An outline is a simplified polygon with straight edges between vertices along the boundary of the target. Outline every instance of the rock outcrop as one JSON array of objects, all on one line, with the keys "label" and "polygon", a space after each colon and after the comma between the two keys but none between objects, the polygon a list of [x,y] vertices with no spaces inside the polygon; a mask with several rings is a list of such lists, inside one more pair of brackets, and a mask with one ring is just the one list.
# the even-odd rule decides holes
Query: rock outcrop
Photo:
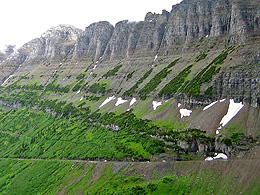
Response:
[{"label": "rock outcrop", "polygon": [[247,67],[241,66],[231,70],[221,73],[219,77],[215,80],[214,81],[213,88],[213,92],[214,96],[218,99],[225,98],[235,99],[238,102],[244,102],[242,101],[249,102],[252,106],[256,107],[260,107],[260,82],[259,73],[260,69],[259,66],[251,66]]}]

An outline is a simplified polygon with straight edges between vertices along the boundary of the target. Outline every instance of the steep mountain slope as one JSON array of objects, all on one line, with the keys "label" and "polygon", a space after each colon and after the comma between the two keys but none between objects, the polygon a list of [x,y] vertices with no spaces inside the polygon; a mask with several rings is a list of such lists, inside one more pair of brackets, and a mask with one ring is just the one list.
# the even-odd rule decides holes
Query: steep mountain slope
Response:
[{"label": "steep mountain slope", "polygon": [[[243,102],[253,107],[259,107],[260,101],[260,88],[258,76],[259,54],[254,51],[259,51],[259,2],[251,0],[246,2],[237,0],[201,1],[192,1],[188,0],[173,6],[171,13],[164,11],[160,14],[147,13],[144,21],[136,22],[122,21],[113,26],[107,22],[98,22],[90,25],[83,31],[69,25],[61,25],[50,29],[40,37],[27,43],[1,63],[1,70],[2,86],[20,87],[29,88],[33,86],[43,89],[56,87],[58,91],[68,93],[80,90],[85,94],[96,93],[100,96],[117,94],[129,99],[134,96],[144,100],[148,97],[165,100],[172,97],[189,107],[205,106],[213,101],[223,99],[234,99],[238,102]],[[212,132],[208,125],[195,125],[194,127],[203,129]],[[224,109],[221,118],[225,114]],[[254,128],[259,128],[256,124]]]},{"label": "steep mountain slope", "polygon": [[[84,31],[69,25],[60,25],[47,30],[42,36],[27,43],[1,62],[0,117],[1,136],[0,157],[7,158],[71,159],[113,161],[166,161],[204,159],[208,156],[213,157],[215,153],[224,153],[235,160],[229,165],[222,164],[229,170],[235,170],[234,165],[245,166],[237,158],[245,159],[252,158],[252,162],[247,161],[256,167],[254,159],[259,159],[260,124],[259,120],[260,92],[259,66],[260,62],[260,28],[259,24],[260,10],[260,0],[185,0],[173,6],[171,12],[163,11],[162,14],[147,13],[143,22],[120,21],[114,26],[105,21],[94,23],[88,26]],[[210,165],[205,164],[207,170],[201,169],[199,161],[195,167],[182,179],[189,183],[192,191],[194,182],[185,180],[187,176],[196,181],[193,172],[214,176],[219,170],[215,166],[213,172],[209,173]],[[72,185],[84,176],[80,175],[77,181],[72,181],[64,187],[55,185],[53,191],[63,193]],[[156,181],[159,189],[166,183],[172,183],[177,180],[168,178]],[[138,179],[139,184],[132,189],[145,191],[150,188]],[[224,178],[230,183],[234,183],[230,177],[238,178],[224,171]],[[120,191],[124,188],[116,188],[117,180],[112,188],[108,182],[108,188]],[[245,192],[248,187],[232,191],[232,193]],[[114,165],[104,166],[104,173]],[[252,193],[257,191],[257,187],[252,187]],[[259,184],[250,180],[249,185]],[[133,174],[127,172],[126,179]],[[226,189],[223,182],[220,189]],[[98,191],[104,188],[97,185]],[[5,188],[6,194],[10,188]],[[82,187],[75,187],[76,191]],[[242,176],[241,182],[245,181]],[[165,173],[160,172],[164,177]]]}]

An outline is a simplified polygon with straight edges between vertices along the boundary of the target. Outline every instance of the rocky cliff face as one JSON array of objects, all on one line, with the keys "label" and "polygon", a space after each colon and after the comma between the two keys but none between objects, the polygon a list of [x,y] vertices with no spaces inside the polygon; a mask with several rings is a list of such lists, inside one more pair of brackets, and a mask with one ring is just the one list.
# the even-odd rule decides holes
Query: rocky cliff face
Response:
[{"label": "rocky cliff face", "polygon": [[259,7],[259,1],[255,0],[246,1],[236,0],[218,0],[198,1],[185,0],[178,4],[173,6],[171,12],[164,11],[160,14],[147,13],[144,21],[135,23],[126,21],[121,21],[114,27],[107,22],[99,22],[92,24],[86,28],[84,32],[71,26],[66,26],[62,25],[50,29],[39,38],[34,40],[23,46],[20,50],[21,53],[28,53],[28,59],[36,57],[52,57],[61,55],[65,55],[73,50],[76,44],[74,57],[84,57],[98,58],[105,54],[107,56],[113,58],[114,56],[123,57],[129,57],[135,53],[140,53],[147,56],[152,55],[160,50],[171,52],[169,48],[177,45],[186,43],[196,39],[208,36],[210,37],[229,36],[232,41],[237,44],[244,43],[247,36],[259,36],[259,18],[260,14]]},{"label": "rocky cliff face", "polygon": [[[40,63],[45,60],[51,63],[64,60],[73,61],[83,59],[92,62],[96,62],[101,58],[109,64],[116,60],[127,60],[129,64],[136,65],[135,59],[151,65],[158,56],[167,56],[172,59],[185,55],[186,51],[191,56],[198,55],[197,50],[201,53],[210,49],[215,49],[214,46],[222,44],[222,48],[232,45],[250,44],[255,45],[259,39],[260,31],[259,21],[260,13],[260,5],[259,0],[250,0],[246,1],[238,0],[185,0],[178,4],[173,6],[171,12],[163,11],[161,15],[150,12],[146,14],[144,21],[138,22],[120,21],[114,26],[109,23],[104,21],[91,24],[84,31],[68,25],[61,25],[50,29],[39,38],[33,40],[26,44],[2,63],[1,66],[0,80],[7,76],[16,72],[20,67],[28,66],[24,72],[31,72],[34,68],[36,63]],[[259,104],[259,92],[258,80],[253,78],[258,77],[258,72],[253,73],[246,71],[240,74],[239,71],[224,71],[224,68],[217,77],[214,77],[213,92],[215,98],[219,98],[230,97],[248,101],[255,105]],[[258,51],[240,55],[240,59],[251,60],[245,64],[253,63],[255,64],[259,63],[260,55]],[[191,58],[185,57],[175,75],[186,66],[191,63]],[[197,74],[200,69],[205,67],[206,62],[197,68],[197,72],[193,72],[193,77]],[[168,62],[167,60],[160,65],[165,67]],[[147,67],[141,67],[141,70],[146,72]],[[207,61],[212,60],[213,52]],[[200,46],[205,39],[204,47]],[[55,66],[52,71],[56,71]],[[125,81],[121,80],[117,84]],[[120,79],[124,79],[123,75]],[[165,79],[172,79],[168,77]]]},{"label": "rocky cliff face", "polygon": [[260,105],[260,84],[259,73],[260,69],[259,66],[255,66],[247,67],[245,69],[244,65],[243,67],[238,67],[234,70],[230,70],[226,72],[221,73],[219,77],[214,81],[213,90],[214,95],[215,94],[216,98],[231,98],[235,99],[239,102],[245,101],[251,103],[251,105],[255,107],[259,107]]}]

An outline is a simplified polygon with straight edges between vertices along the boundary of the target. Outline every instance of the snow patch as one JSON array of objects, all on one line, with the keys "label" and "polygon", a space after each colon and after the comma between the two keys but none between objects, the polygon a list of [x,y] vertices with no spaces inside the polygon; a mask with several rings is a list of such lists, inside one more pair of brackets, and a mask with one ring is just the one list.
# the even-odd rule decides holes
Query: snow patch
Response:
[{"label": "snow patch", "polygon": [[216,135],[219,135],[220,133],[220,131],[218,130],[216,130]]},{"label": "snow patch", "polygon": [[79,101],[82,101],[84,98],[82,96]]},{"label": "snow patch", "polygon": [[130,105],[128,106],[131,106],[137,101],[136,98],[133,97],[131,101],[130,100]]},{"label": "snow patch", "polygon": [[220,123],[221,126],[223,127],[233,119],[244,106],[242,103],[235,103],[233,99],[230,99],[230,102],[227,114],[223,117]]},{"label": "snow patch", "polygon": [[116,104],[115,105],[115,106],[119,106],[119,105],[124,103],[128,101],[127,100],[123,100],[120,96],[117,100]]},{"label": "snow patch", "polygon": [[1,85],[2,87],[13,75],[12,74],[8,76]]},{"label": "snow patch", "polygon": [[207,161],[213,161],[219,159],[221,159],[228,160],[228,156],[222,153],[216,154],[218,153],[215,153],[215,157],[208,157],[204,160]]},{"label": "snow patch", "polygon": [[208,157],[204,160],[207,161],[212,161],[215,160],[211,157]]},{"label": "snow patch", "polygon": [[153,109],[156,110],[157,108],[158,107],[162,105],[162,102],[153,101],[152,103],[153,105]]},{"label": "snow patch", "polygon": [[181,118],[190,116],[192,112],[191,110],[185,109],[180,109],[179,111],[181,115]]},{"label": "snow patch", "polygon": [[104,101],[99,107],[100,108],[109,102],[115,99],[115,98],[116,97],[113,96],[109,97],[105,100]]},{"label": "snow patch", "polygon": [[93,68],[93,70],[95,70],[97,66],[96,63]]},{"label": "snow patch", "polygon": [[183,104],[179,103],[178,103],[178,108]]},{"label": "snow patch", "polygon": [[212,158],[215,160],[216,159],[221,159],[228,160],[228,156],[222,153],[218,153],[220,154],[216,154],[218,155]]},{"label": "snow patch", "polygon": [[214,102],[203,108],[203,112],[204,111],[208,109],[217,103],[219,102],[217,101]]},{"label": "snow patch", "polygon": [[158,58],[158,54],[157,53],[154,59],[154,61]]},{"label": "snow patch", "polygon": [[225,100],[226,102],[226,99],[222,99],[221,101],[220,99],[220,103],[224,102]]},{"label": "snow patch", "polygon": [[78,90],[76,94],[79,94],[80,92],[80,90]]}]

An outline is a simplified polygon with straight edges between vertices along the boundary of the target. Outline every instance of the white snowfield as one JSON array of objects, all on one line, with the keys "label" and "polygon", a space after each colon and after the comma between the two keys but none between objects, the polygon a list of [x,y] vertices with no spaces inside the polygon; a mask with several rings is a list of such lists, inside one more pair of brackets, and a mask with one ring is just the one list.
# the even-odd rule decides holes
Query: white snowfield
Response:
[{"label": "white snowfield", "polygon": [[123,100],[120,96],[118,99],[117,97],[117,101],[115,105],[116,106],[118,106],[126,102],[127,102],[127,100]]},{"label": "white snowfield", "polygon": [[227,100],[225,99],[220,100],[221,103]]},{"label": "white snowfield", "polygon": [[158,58],[158,54],[157,53],[154,59],[154,61]]},{"label": "white snowfield", "polygon": [[212,158],[215,159],[213,160],[220,159],[228,160],[228,156],[222,153],[218,153],[220,154],[216,154],[218,155]]},{"label": "white snowfield", "polygon": [[2,87],[13,75],[12,74],[8,76],[1,85]]},{"label": "white snowfield", "polygon": [[204,160],[207,161],[212,161],[215,160],[211,157],[208,157]]},{"label": "white snowfield", "polygon": [[153,109],[155,110],[160,106],[162,105],[162,102],[153,101],[152,103],[153,105]]},{"label": "white snowfield", "polygon": [[228,156],[222,153],[219,153],[218,155],[217,153],[215,157],[208,157],[204,160],[207,161],[213,161],[219,159],[228,160]]},{"label": "white snowfield", "polygon": [[109,102],[115,99],[115,96],[110,96],[112,97],[109,97],[105,100],[104,101],[99,107],[100,108]]},{"label": "white snowfield", "polygon": [[227,114],[223,117],[220,123],[221,126],[223,127],[228,123],[230,122],[232,118],[236,116],[238,113],[244,106],[242,103],[235,103],[233,99],[230,99],[230,102]]},{"label": "white snowfield", "polygon": [[214,102],[203,108],[203,112],[204,111],[208,109],[217,103],[219,102],[217,101]]},{"label": "white snowfield", "polygon": [[130,105],[128,106],[131,106],[137,101],[136,98],[133,97],[131,101],[130,100]]},{"label": "white snowfield", "polygon": [[181,118],[190,116],[192,112],[191,110],[185,109],[180,109],[179,111],[181,115]]}]

